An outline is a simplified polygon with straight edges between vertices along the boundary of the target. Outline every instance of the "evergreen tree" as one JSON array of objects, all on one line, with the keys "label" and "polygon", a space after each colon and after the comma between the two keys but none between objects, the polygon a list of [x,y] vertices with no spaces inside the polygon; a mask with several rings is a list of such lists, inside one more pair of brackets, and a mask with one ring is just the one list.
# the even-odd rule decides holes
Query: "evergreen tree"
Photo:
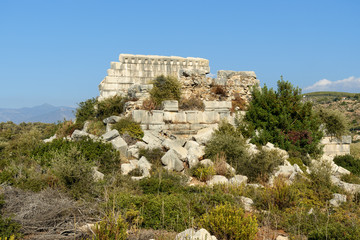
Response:
[{"label": "evergreen tree", "polygon": [[309,102],[302,102],[301,89],[293,87],[291,83],[282,79],[277,82],[278,89],[275,92],[272,88],[268,89],[266,85],[261,89],[255,87],[252,93],[252,100],[244,119],[246,126],[243,131],[245,135],[252,137],[252,143],[264,145],[269,141],[279,147],[288,151],[293,155],[306,155],[307,153],[315,155],[321,152],[319,144],[322,137],[322,133],[319,128],[321,122],[317,116],[312,110],[312,104]]}]

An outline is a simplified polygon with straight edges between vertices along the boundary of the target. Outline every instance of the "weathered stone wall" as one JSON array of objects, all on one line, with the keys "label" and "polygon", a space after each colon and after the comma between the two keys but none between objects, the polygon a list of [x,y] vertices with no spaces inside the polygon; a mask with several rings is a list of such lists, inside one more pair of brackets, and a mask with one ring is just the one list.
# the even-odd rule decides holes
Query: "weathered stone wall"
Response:
[{"label": "weathered stone wall", "polygon": [[[217,74],[217,78],[209,78],[204,74],[200,74],[196,72],[183,72],[180,76],[180,80],[183,85],[182,91],[184,96],[188,98],[192,96],[196,96],[202,100],[213,101],[217,100],[224,101],[229,101],[233,100],[237,97],[241,97],[243,99],[247,102],[249,102],[251,97],[251,91],[254,85],[260,84],[259,80],[256,77],[255,72],[251,71],[230,71],[220,70]],[[217,87],[222,88],[224,94],[217,94],[212,90]]]},{"label": "weathered stone wall", "polygon": [[351,140],[351,136],[343,136],[341,140],[337,139],[338,138],[325,137],[321,140],[321,144],[325,145],[324,146],[323,150],[325,155],[333,156],[350,154],[350,148]]},{"label": "weathered stone wall", "polygon": [[[180,78],[180,72],[191,70],[194,70],[202,74],[206,74],[210,72],[209,61],[201,58],[191,58],[193,57],[186,58],[170,56],[172,57],[148,55],[142,55],[120,54],[119,58],[119,62],[112,62],[111,67],[107,72],[108,75],[105,78],[99,85],[100,95],[99,100],[116,95],[127,95],[130,87],[134,85],[148,85],[156,77],[160,75],[172,75]],[[142,88],[147,88],[146,86]]]},{"label": "weathered stone wall", "polygon": [[194,131],[214,125],[218,123],[222,120],[226,120],[231,123],[234,123],[234,115],[232,115],[230,111],[231,107],[231,102],[225,101],[205,101],[205,111],[195,111],[191,110],[185,111],[179,110],[177,101],[164,101],[162,110],[155,110],[151,111],[143,110],[132,110],[132,117],[134,121],[140,123],[143,129],[148,130],[161,129],[187,133],[191,134],[191,131]]}]

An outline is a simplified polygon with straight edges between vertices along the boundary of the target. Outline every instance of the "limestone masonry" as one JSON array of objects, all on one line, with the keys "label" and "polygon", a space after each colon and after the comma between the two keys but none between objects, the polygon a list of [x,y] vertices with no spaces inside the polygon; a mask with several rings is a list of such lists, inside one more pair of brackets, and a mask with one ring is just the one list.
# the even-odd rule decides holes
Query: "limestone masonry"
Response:
[{"label": "limestone masonry", "polygon": [[177,77],[182,84],[183,88],[183,96],[188,97],[193,96],[198,97],[203,100],[212,101],[219,99],[211,93],[210,88],[216,85],[225,86],[226,95],[221,100],[232,100],[237,96],[241,97],[245,100],[249,100],[250,96],[250,90],[254,85],[259,83],[253,71],[226,71],[222,70],[218,72],[217,78],[211,78],[206,76],[210,71],[209,62],[207,59],[190,57],[186,58],[171,56],[140,55],[120,54],[119,58],[119,62],[111,62],[111,68],[107,70],[107,75],[99,86],[100,93],[99,100],[118,95],[134,97],[141,99],[147,97],[146,93],[153,87],[151,83],[157,76],[164,75],[171,75]]},{"label": "limestone masonry", "polygon": [[180,78],[179,74],[184,70],[189,71],[196,71],[202,74],[206,74],[210,72],[209,61],[205,59],[189,57],[187,58],[171,56],[169,57],[165,56],[145,55],[120,54],[119,58],[119,62],[111,62],[111,67],[107,72],[108,76],[99,84],[100,96],[100,100],[117,94],[126,95],[130,87],[134,85],[147,85],[159,75],[172,75]]}]

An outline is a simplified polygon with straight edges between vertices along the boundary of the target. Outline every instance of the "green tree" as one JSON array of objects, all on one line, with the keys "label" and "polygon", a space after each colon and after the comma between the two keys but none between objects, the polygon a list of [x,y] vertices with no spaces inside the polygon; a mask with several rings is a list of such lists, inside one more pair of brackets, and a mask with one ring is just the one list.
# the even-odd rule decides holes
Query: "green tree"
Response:
[{"label": "green tree", "polygon": [[341,136],[347,133],[348,125],[348,123],[344,114],[337,110],[320,109],[318,113],[320,117],[324,124],[326,131],[326,133],[332,137],[341,138]]},{"label": "green tree", "polygon": [[171,76],[166,76],[162,75],[157,77],[156,78],[153,82],[153,87],[151,91],[150,90],[150,95],[153,101],[158,105],[160,105],[162,101],[167,100],[178,100],[179,102],[181,95],[181,83],[175,77]]},{"label": "green tree", "polygon": [[268,142],[270,142],[281,148],[296,154],[306,155],[307,153],[315,155],[322,151],[319,144],[322,137],[322,133],[319,128],[321,121],[312,110],[312,104],[309,102],[302,102],[301,89],[293,87],[292,83],[285,81],[281,78],[277,83],[278,88],[276,92],[273,88],[268,89],[266,85],[261,89],[254,87],[252,94],[252,100],[244,119],[245,127],[242,127],[243,134],[252,137],[252,143],[264,145]]}]

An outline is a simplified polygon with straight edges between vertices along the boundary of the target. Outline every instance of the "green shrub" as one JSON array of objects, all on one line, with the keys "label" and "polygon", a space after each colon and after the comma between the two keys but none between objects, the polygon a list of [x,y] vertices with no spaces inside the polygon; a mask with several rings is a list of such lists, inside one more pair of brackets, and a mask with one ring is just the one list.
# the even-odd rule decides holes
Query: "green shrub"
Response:
[{"label": "green shrub", "polygon": [[33,149],[32,153],[31,155],[43,166],[52,166],[52,160],[56,152],[61,153],[69,151],[73,147],[77,148],[86,161],[99,166],[99,171],[105,173],[109,173],[116,170],[120,168],[120,164],[119,153],[114,149],[110,143],[103,143],[98,141],[94,141],[88,138],[80,141],[73,142],[62,139],[56,139],[49,143],[44,143],[37,148]]},{"label": "green shrub", "polygon": [[332,198],[332,194],[333,192],[337,192],[338,189],[332,184],[331,179],[331,166],[327,163],[317,163],[319,164],[314,164],[310,166],[310,178],[312,186],[313,191],[316,193],[321,200],[328,200]]},{"label": "green shrub", "polygon": [[94,135],[99,136],[104,135],[102,134],[106,133],[106,128],[105,124],[101,121],[90,121],[87,132]]},{"label": "green shrub", "polygon": [[126,134],[135,139],[141,140],[144,135],[144,133],[142,129],[141,128],[140,124],[139,124],[135,122],[130,118],[122,118],[121,120],[113,125],[112,128],[118,130],[121,135]]},{"label": "green shrub", "polygon": [[191,175],[195,177],[200,181],[204,182],[210,180],[211,177],[216,174],[216,173],[213,166],[206,166],[200,163],[197,164],[197,165],[190,169]]},{"label": "green shrub", "polygon": [[93,194],[94,184],[92,165],[82,156],[80,151],[75,147],[71,147],[68,152],[56,153],[54,156],[51,170],[54,174],[59,180],[60,184],[70,191],[74,198],[78,199],[85,194]]},{"label": "green shrub", "polygon": [[169,172],[165,170],[159,169],[158,171],[151,175],[151,177],[147,178],[141,179],[139,183],[140,187],[143,191],[146,194],[169,193],[175,193],[182,192],[186,184],[186,180],[184,176],[170,173]]},{"label": "green shrub", "polygon": [[195,110],[204,111],[205,107],[204,102],[199,98],[201,97],[195,97],[193,96],[189,98],[181,98],[180,102],[179,103],[179,109],[184,110]]},{"label": "green shrub", "polygon": [[96,113],[95,106],[97,102],[98,101],[94,98],[91,98],[78,104],[78,109],[77,107],[75,115],[76,117],[76,122],[80,124],[83,124],[86,120],[90,120],[96,117]]},{"label": "green shrub", "polygon": [[355,175],[360,176],[360,159],[356,159],[351,155],[345,155],[341,156],[336,156],[334,159],[334,163],[348,170]]},{"label": "green shrub", "polygon": [[267,181],[269,177],[279,165],[283,164],[284,161],[281,156],[279,156],[278,152],[275,150],[260,150],[258,153],[252,156],[245,161],[243,165],[239,167],[239,173],[245,175],[249,178],[250,181],[253,181],[258,180]]},{"label": "green shrub", "polygon": [[127,231],[128,225],[123,219],[120,214],[117,218],[114,213],[111,213],[106,215],[103,219],[103,220],[96,224],[95,229],[95,238],[98,240],[110,240],[114,239],[119,240],[126,240],[127,238]]},{"label": "green shrub", "polygon": [[302,158],[295,157],[291,157],[286,160],[292,165],[297,164],[304,173],[306,172],[306,167],[301,159]]},{"label": "green shrub", "polygon": [[180,100],[181,94],[181,84],[175,77],[171,76],[166,76],[163,75],[156,77],[154,81],[153,82],[153,87],[150,91],[150,95],[152,100],[158,105],[161,105],[162,101],[167,100]]},{"label": "green shrub", "polygon": [[360,177],[353,175],[355,174],[349,173],[351,174],[345,174],[341,176],[341,180],[348,183],[356,184],[360,184]]},{"label": "green shrub", "polygon": [[285,81],[281,79],[278,83],[278,90],[269,89],[265,86],[261,89],[255,87],[252,92],[252,100],[250,103],[244,119],[246,127],[241,128],[245,136],[253,137],[251,142],[256,144],[265,145],[268,141],[283,149],[289,151],[297,151],[304,155],[308,154],[315,156],[321,153],[321,148],[320,141],[322,137],[322,132],[319,128],[321,121],[313,111],[311,102],[302,102],[301,90],[298,88],[294,88],[290,82]]},{"label": "green shrub", "polygon": [[297,190],[295,187],[286,184],[285,179],[279,177],[274,179],[274,186],[265,188],[261,195],[260,199],[258,199],[256,204],[261,208],[267,210],[279,209],[282,210],[286,208],[292,207],[296,205],[299,195]]},{"label": "green shrub", "polygon": [[224,153],[226,157],[227,162],[232,166],[238,171],[240,170],[244,163],[249,157],[247,151],[246,142],[242,137],[235,129],[231,124],[227,123],[221,123],[218,130],[215,131],[211,138],[207,143],[205,149],[205,157],[209,158],[214,160],[219,153]]},{"label": "green shrub", "polygon": [[97,119],[102,120],[113,115],[119,115],[123,113],[126,100],[126,99],[120,96],[115,95],[115,96],[108,98],[105,99],[97,102],[96,117]]},{"label": "green shrub", "polygon": [[360,232],[360,224],[359,217],[353,214],[346,213],[341,208],[331,212],[327,209],[314,208],[311,214],[308,213],[309,209],[305,209],[301,207],[296,207],[294,208],[288,209],[282,213],[280,219],[281,219],[280,226],[282,228],[293,236],[307,236],[307,239],[311,240],[340,239],[346,239],[353,240],[358,239]]},{"label": "green shrub", "polygon": [[348,122],[345,115],[341,112],[337,110],[321,109],[320,109],[318,113],[325,126],[326,132],[326,133],[332,137],[341,138],[341,136],[347,133],[348,131]]},{"label": "green shrub", "polygon": [[161,159],[164,155],[164,153],[162,149],[160,148],[156,148],[150,149],[140,148],[139,151],[139,158],[143,157],[142,156],[146,157],[146,158],[148,161],[156,166],[162,166]]},{"label": "green shrub", "polygon": [[207,229],[214,235],[219,239],[234,240],[248,239],[250,240],[255,239],[256,234],[258,225],[257,220],[255,216],[245,216],[244,211],[240,208],[235,207],[229,204],[220,205],[209,211],[208,213],[204,214],[200,220],[200,224],[203,228]]}]

